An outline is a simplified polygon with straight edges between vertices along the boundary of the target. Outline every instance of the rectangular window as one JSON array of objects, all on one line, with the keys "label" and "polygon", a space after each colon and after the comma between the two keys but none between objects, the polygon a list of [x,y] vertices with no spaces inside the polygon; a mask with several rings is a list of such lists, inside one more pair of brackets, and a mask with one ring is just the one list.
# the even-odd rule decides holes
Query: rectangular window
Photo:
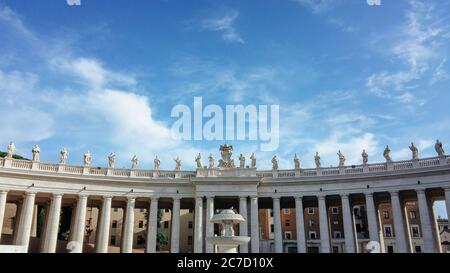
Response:
[{"label": "rectangular window", "polygon": [[112,228],[117,228],[118,223],[117,220],[113,220],[112,223]]},{"label": "rectangular window", "polygon": [[417,225],[411,225],[411,236],[417,238],[419,238],[420,237],[419,226]]},{"label": "rectangular window", "polygon": [[335,214],[339,214],[339,208],[337,207],[332,207],[332,214],[337,215]]},{"label": "rectangular window", "polygon": [[308,208],[308,214],[314,214],[314,208]]},{"label": "rectangular window", "polygon": [[290,231],[286,231],[285,234],[285,239],[287,240],[291,240],[292,236],[292,233]]},{"label": "rectangular window", "polygon": [[189,209],[189,213],[193,213],[193,209]]},{"label": "rectangular window", "polygon": [[309,226],[312,226],[310,227],[314,226],[314,220],[310,219],[309,222]]},{"label": "rectangular window", "polygon": [[385,233],[385,237],[392,237],[392,227],[388,225],[385,225],[384,229]]},{"label": "rectangular window", "polygon": [[309,238],[312,239],[317,239],[317,236],[315,231],[310,231],[309,234]]},{"label": "rectangular window", "polygon": [[188,223],[188,228],[191,229],[193,228],[193,223],[194,222],[190,221]]},{"label": "rectangular window", "polygon": [[270,217],[273,217],[274,213],[273,215],[273,211],[274,210],[270,209]]},{"label": "rectangular window", "polygon": [[290,209],[289,208],[285,208],[284,210],[284,214],[290,214]]},{"label": "rectangular window", "polygon": [[164,227],[165,229],[169,228],[169,222],[168,221],[164,221]]},{"label": "rectangular window", "polygon": [[138,235],[137,238],[137,244],[140,245],[141,245],[145,244],[145,239],[143,235]]},{"label": "rectangular window", "polygon": [[144,212],[144,208],[140,208],[140,212],[143,213]]},{"label": "rectangular window", "polygon": [[333,233],[335,239],[339,239],[343,237],[341,237],[341,232],[339,231],[334,231],[334,235]]},{"label": "rectangular window", "polygon": [[354,208],[353,212],[355,216],[356,217],[360,217],[360,208],[356,207],[357,208]]},{"label": "rectangular window", "polygon": [[193,243],[193,237],[192,236],[188,236],[188,245],[192,245]]},{"label": "rectangular window", "polygon": [[415,252],[417,253],[421,253],[421,246],[415,246]]},{"label": "rectangular window", "polygon": [[290,220],[285,220],[285,226],[288,227],[290,226]]},{"label": "rectangular window", "polygon": [[394,253],[394,251],[393,246],[389,245],[388,247],[387,245],[387,252],[390,253]]},{"label": "rectangular window", "polygon": [[170,210],[169,209],[165,209],[165,211],[167,214]]},{"label": "rectangular window", "polygon": [[271,233],[275,232],[274,231],[274,224],[271,224],[270,229]]},{"label": "rectangular window", "polygon": [[333,246],[332,252],[335,253],[339,253],[339,247],[335,246]]},{"label": "rectangular window", "polygon": [[387,211],[383,211],[383,218],[385,219],[389,219],[389,212]]},{"label": "rectangular window", "polygon": [[138,226],[139,228],[143,228],[144,226],[144,222],[141,220],[140,219]]},{"label": "rectangular window", "polygon": [[110,241],[110,245],[114,245],[112,246],[116,245],[116,236],[111,236]]},{"label": "rectangular window", "polygon": [[118,212],[118,208],[113,208],[114,213],[115,212]]},{"label": "rectangular window", "polygon": [[416,219],[416,212],[415,211],[411,211],[409,212],[410,218],[411,219]]}]

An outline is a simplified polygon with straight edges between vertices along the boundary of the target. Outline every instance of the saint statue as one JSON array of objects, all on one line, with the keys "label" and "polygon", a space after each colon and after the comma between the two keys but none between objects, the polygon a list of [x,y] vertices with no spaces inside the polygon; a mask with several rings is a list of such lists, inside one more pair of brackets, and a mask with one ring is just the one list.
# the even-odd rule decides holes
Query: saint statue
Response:
[{"label": "saint statue", "polygon": [[108,167],[110,168],[114,168],[115,162],[115,158],[116,156],[112,151],[108,157]]},{"label": "saint statue", "polygon": [[272,161],[272,170],[278,170],[278,160],[276,156],[276,155],[272,158],[271,163]]},{"label": "saint statue", "polygon": [[250,155],[251,163],[251,168],[256,168],[256,157],[254,153],[252,153],[251,157]]},{"label": "saint statue", "polygon": [[134,155],[131,160],[132,164],[131,169],[136,169],[137,166],[139,162],[139,160],[137,156],[138,155]]},{"label": "saint statue", "polygon": [[390,154],[391,150],[390,150],[389,146],[386,146],[385,150],[384,150],[383,155],[385,158],[387,163],[388,162],[392,162],[392,159]]},{"label": "saint statue", "polygon": [[315,160],[316,168],[320,168],[321,166],[321,159],[317,151],[316,154],[314,158]]},{"label": "saint statue", "polygon": [[364,148],[362,153],[362,155],[361,153],[363,159],[363,163],[364,165],[368,164],[368,155],[366,151],[365,150]]},{"label": "saint statue", "polygon": [[301,168],[301,164],[300,160],[297,156],[297,154],[295,154],[294,157],[294,168],[297,170]]},{"label": "saint statue", "polygon": [[210,152],[210,154],[208,158],[209,164],[209,168],[214,168],[215,166],[215,160],[212,154]]},{"label": "saint statue", "polygon": [[235,166],[234,159],[230,158],[232,157],[233,146],[231,145],[225,144],[220,146],[221,155],[222,159],[219,160],[219,168],[235,168]]},{"label": "saint statue", "polygon": [[88,149],[87,153],[84,154],[84,165],[86,166],[90,166],[92,162],[92,156],[89,150]]},{"label": "saint statue", "polygon": [[409,146],[410,151],[411,149],[412,155],[412,159],[415,160],[419,159],[419,157],[418,152],[419,154],[418,148],[413,144],[415,143],[411,142],[411,146]]},{"label": "saint statue", "polygon": [[181,169],[181,161],[178,156],[175,160],[174,158],[175,164],[176,162],[175,171],[180,171]]},{"label": "saint statue", "polygon": [[339,159],[339,167],[344,167],[345,165],[345,159],[346,161],[345,157],[340,150],[339,150],[337,154]]},{"label": "saint statue", "polygon": [[435,149],[439,157],[440,156],[444,156],[445,154],[443,147],[442,141],[441,143],[439,140],[437,140],[435,145]]},{"label": "saint statue", "polygon": [[8,143],[7,149],[7,153],[6,158],[11,159],[14,154],[15,154],[16,150],[15,144],[12,142],[11,141],[9,145]]},{"label": "saint statue", "polygon": [[197,164],[197,168],[203,168],[201,161],[201,154],[199,153],[195,159],[195,160]]},{"label": "saint statue", "polygon": [[69,153],[68,153],[66,148],[62,148],[61,152],[60,153],[59,160],[59,164],[66,164],[67,158],[69,155]]},{"label": "saint statue", "polygon": [[240,154],[239,158],[240,164],[240,168],[245,168],[245,156],[244,158],[243,154]]},{"label": "saint statue", "polygon": [[154,160],[154,170],[159,170],[160,166],[160,158],[159,160],[157,155]]},{"label": "saint statue", "polygon": [[40,161],[40,147],[37,145],[35,145],[32,149],[33,158],[32,160],[37,162]]}]

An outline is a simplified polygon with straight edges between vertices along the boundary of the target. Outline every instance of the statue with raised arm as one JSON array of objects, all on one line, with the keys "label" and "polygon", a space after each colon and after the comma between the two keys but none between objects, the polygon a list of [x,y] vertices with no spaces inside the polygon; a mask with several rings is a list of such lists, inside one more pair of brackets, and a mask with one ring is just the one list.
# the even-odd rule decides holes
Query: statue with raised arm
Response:
[{"label": "statue with raised arm", "polygon": [[383,153],[384,158],[385,156],[386,162],[392,162],[391,154],[390,156],[391,151],[388,145],[387,145]]},{"label": "statue with raised arm", "polygon": [[300,160],[297,156],[297,154],[295,154],[294,157],[294,168],[298,170],[299,169],[301,168],[301,164]]},{"label": "statue with raised arm", "polygon": [[158,157],[157,155],[154,160],[154,170],[159,170],[160,166],[160,162],[161,163],[159,158]]},{"label": "statue with raised arm", "polygon": [[14,143],[12,142],[10,142],[7,147],[7,153],[6,158],[11,159],[15,153],[16,152],[16,148]]},{"label": "statue with raised arm", "polygon": [[241,153],[239,157],[240,164],[240,168],[245,168],[245,158],[242,153]]},{"label": "statue with raised arm", "polygon": [[368,155],[366,151],[365,150],[364,148],[363,151],[361,155],[362,155],[363,163],[364,165],[368,164]]},{"label": "statue with raised arm", "polygon": [[32,148],[32,152],[33,158],[32,160],[37,162],[40,161],[40,147],[37,145],[36,145]]},{"label": "statue with raised arm", "polygon": [[84,165],[86,166],[90,166],[92,162],[92,156],[89,150],[84,154]]},{"label": "statue with raised arm", "polygon": [[415,160],[419,159],[419,153],[418,148],[413,144],[415,143],[411,142],[411,146],[409,146],[410,151],[411,149],[412,155],[412,159]]},{"label": "statue with raised arm", "polygon": [[435,146],[436,154],[437,152],[438,156],[444,156],[445,154],[443,147],[443,145],[441,141],[437,140]]},{"label": "statue with raised arm", "polygon": [[131,169],[136,169],[137,166],[139,162],[139,160],[137,156],[138,155],[134,155],[131,160],[132,164]]},{"label": "statue with raised arm", "polygon": [[116,156],[112,151],[108,157],[108,167],[110,168],[114,168],[115,164],[115,158]]},{"label": "statue with raised arm", "polygon": [[340,150],[339,150],[337,154],[339,159],[339,167],[343,167],[345,166],[345,162],[346,158],[345,157]]},{"label": "statue with raised arm", "polygon": [[321,168],[321,159],[318,152],[316,152],[315,158],[314,156],[316,168]]},{"label": "statue with raised arm", "polygon": [[278,160],[276,155],[272,158],[271,163],[272,161],[272,170],[278,170]]},{"label": "statue with raised arm", "polygon": [[175,160],[174,158],[175,164],[176,162],[175,171],[180,171],[181,169],[181,161],[178,156]]},{"label": "statue with raised arm", "polygon": [[68,156],[68,152],[66,148],[62,148],[62,150],[60,152],[60,162],[58,163],[62,164],[66,164],[66,163]]},{"label": "statue with raised arm", "polygon": [[201,154],[199,153],[195,159],[195,160],[197,164],[197,168],[203,168],[201,160]]},{"label": "statue with raised arm", "polygon": [[215,166],[215,160],[211,152],[208,158],[209,164],[209,168],[214,168]]},{"label": "statue with raised arm", "polygon": [[252,153],[251,157],[250,155],[251,163],[251,168],[256,168],[256,157],[254,153]]}]

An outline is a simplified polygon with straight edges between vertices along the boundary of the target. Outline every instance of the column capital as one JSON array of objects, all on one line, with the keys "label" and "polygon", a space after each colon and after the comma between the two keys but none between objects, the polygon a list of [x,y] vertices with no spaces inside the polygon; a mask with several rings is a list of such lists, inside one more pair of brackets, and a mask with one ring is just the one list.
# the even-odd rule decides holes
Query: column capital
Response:
[{"label": "column capital", "polygon": [[425,194],[425,189],[417,189],[415,190],[417,194]]},{"label": "column capital", "polygon": [[180,196],[172,196],[171,199],[172,197],[173,201],[179,201],[183,198]]},{"label": "column capital", "polygon": [[27,196],[34,196],[38,193],[35,191],[25,191],[24,195]]},{"label": "column capital", "polygon": [[280,196],[273,196],[272,199],[273,201],[278,200],[282,199],[281,198]]},{"label": "column capital", "polygon": [[259,197],[257,196],[250,196],[251,201],[252,200],[256,200],[254,199],[258,200]]},{"label": "column capital", "polygon": [[196,195],[195,200],[200,200],[198,199],[203,200],[203,196],[197,196]]},{"label": "column capital", "polygon": [[239,196],[239,199],[241,200],[245,199],[246,201],[248,196]]},{"label": "column capital", "polygon": [[85,194],[81,193],[83,194],[78,194],[77,198],[78,196],[78,199],[85,199],[86,197],[86,199],[90,196],[87,194]]},{"label": "column capital", "polygon": [[319,194],[321,195],[317,195],[318,200],[325,200],[326,199],[326,195],[324,194]]},{"label": "column capital", "polygon": [[370,191],[366,191],[368,192],[364,192],[364,195],[367,197],[372,197],[373,199],[374,192]]},{"label": "column capital", "polygon": [[295,196],[294,195],[294,199],[297,201],[302,201],[303,200],[303,196],[299,195]]},{"label": "column capital", "polygon": [[108,199],[112,199],[114,197],[111,195],[102,195],[102,199],[104,200]]},{"label": "column capital", "polygon": [[127,200],[130,201],[135,201],[136,197],[137,196],[127,196]]},{"label": "column capital", "polygon": [[389,192],[392,198],[393,195],[394,196],[398,197],[399,195],[399,190],[391,190],[393,191],[389,191]]},{"label": "column capital", "polygon": [[349,194],[347,193],[343,193],[345,194],[340,194],[341,199],[349,199]]},{"label": "column capital", "polygon": [[450,187],[445,187],[443,188],[445,192],[450,192]]},{"label": "column capital", "polygon": [[3,194],[7,193],[10,191],[6,189],[0,189],[0,193]]},{"label": "column capital", "polygon": [[61,197],[65,194],[58,192],[54,192],[56,193],[52,193],[52,198],[63,198]]},{"label": "column capital", "polygon": [[211,195],[207,195],[206,198],[208,200],[214,200],[215,196]]}]

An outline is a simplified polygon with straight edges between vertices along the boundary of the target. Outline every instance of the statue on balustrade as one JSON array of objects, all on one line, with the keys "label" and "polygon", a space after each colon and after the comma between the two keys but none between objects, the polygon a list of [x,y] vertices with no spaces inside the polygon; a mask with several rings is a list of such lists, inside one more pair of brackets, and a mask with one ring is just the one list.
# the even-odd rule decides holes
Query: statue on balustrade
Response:
[{"label": "statue on balustrade", "polygon": [[86,166],[90,166],[92,162],[92,156],[89,150],[88,149],[87,153],[84,154],[84,165]]},{"label": "statue on balustrade", "polygon": [[208,158],[209,164],[209,168],[214,168],[215,166],[215,160],[212,154],[210,152],[210,154]]},{"label": "statue on balustrade", "polygon": [[37,162],[40,161],[40,147],[37,145],[35,145],[32,149],[33,158],[32,160]]},{"label": "statue on balustrade", "polygon": [[301,168],[301,164],[300,160],[297,156],[297,154],[295,154],[294,157],[294,166],[296,170],[297,168],[297,170]]},{"label": "statue on balustrade", "polygon": [[435,149],[439,157],[440,156],[444,156],[445,154],[443,147],[442,141],[441,143],[439,140],[437,140],[435,145]]},{"label": "statue on balustrade", "polygon": [[272,161],[272,170],[278,170],[278,160],[276,155],[272,158],[271,163]]},{"label": "statue on balustrade", "polygon": [[316,152],[315,158],[314,156],[316,168],[321,168],[321,159],[318,152]]},{"label": "statue on balustrade", "polygon": [[251,168],[256,168],[256,157],[254,153],[252,153],[251,157],[250,155],[251,163]]},{"label": "statue on balustrade", "polygon": [[365,165],[368,164],[368,155],[366,151],[364,150],[366,149],[363,149],[362,156],[363,160],[363,164]]},{"label": "statue on balustrade", "polygon": [[157,155],[154,160],[154,170],[159,170],[160,166],[160,162],[161,163]]},{"label": "statue on balustrade", "polygon": [[137,156],[138,155],[134,155],[131,160],[132,164],[131,169],[136,169],[137,166],[139,162],[139,160]]},{"label": "statue on balustrade", "polygon": [[219,164],[218,167],[223,168],[235,168],[234,159],[231,158],[233,149],[233,146],[231,145],[226,144],[220,146],[221,155],[222,159],[219,160]]},{"label": "statue on balustrade", "polygon": [[115,158],[116,156],[112,151],[108,157],[108,167],[110,168],[114,168],[115,162]]},{"label": "statue on balustrade", "polygon": [[390,156],[391,151],[388,145],[387,145],[383,153],[383,155],[388,163],[392,162],[392,161],[391,154]]},{"label": "statue on balustrade", "polygon": [[14,154],[15,154],[16,148],[14,143],[12,142],[11,141],[7,147],[7,153],[6,158],[11,159]]},{"label": "statue on balustrade", "polygon": [[239,158],[240,164],[240,168],[245,168],[245,156],[244,158],[243,154],[240,154]]},{"label": "statue on balustrade", "polygon": [[66,164],[66,162],[68,158],[68,152],[66,148],[62,148],[62,150],[60,152],[60,162],[58,163],[62,164]]},{"label": "statue on balustrade", "polygon": [[339,159],[339,167],[343,167],[345,166],[345,162],[346,158],[345,157],[340,150],[339,150],[337,154]]},{"label": "statue on balustrade", "polygon": [[175,160],[174,158],[175,164],[176,162],[175,171],[180,171],[181,169],[181,161],[178,156]]},{"label": "statue on balustrade", "polygon": [[195,159],[195,160],[197,164],[197,168],[203,168],[201,161],[201,154],[199,153]]},{"label": "statue on balustrade", "polygon": [[415,160],[419,159],[419,153],[418,148],[413,144],[415,143],[411,142],[411,146],[409,146],[410,151],[411,149],[412,155],[412,159]]}]

